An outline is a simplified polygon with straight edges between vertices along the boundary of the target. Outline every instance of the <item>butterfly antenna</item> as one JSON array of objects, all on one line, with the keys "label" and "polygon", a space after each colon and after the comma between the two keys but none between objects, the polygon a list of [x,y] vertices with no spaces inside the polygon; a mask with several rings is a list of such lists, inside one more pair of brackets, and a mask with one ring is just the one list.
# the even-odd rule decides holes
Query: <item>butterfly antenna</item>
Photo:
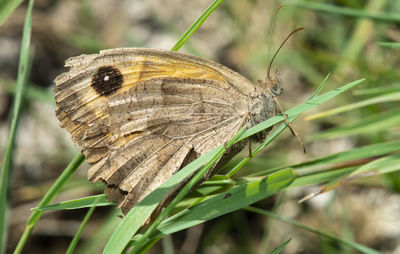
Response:
[{"label": "butterfly antenna", "polygon": [[270,72],[273,62],[280,50],[290,37],[295,33],[301,30],[302,30],[306,29],[303,27],[299,27],[301,28],[298,28],[291,32],[285,39],[280,46],[276,51],[270,62],[267,73],[267,79],[270,79]]},{"label": "butterfly antenna", "polygon": [[272,37],[274,32],[275,26],[277,15],[279,11],[284,5],[282,3],[276,10],[273,18],[269,33],[269,42],[267,54],[267,59],[271,59],[270,58],[272,43]]}]

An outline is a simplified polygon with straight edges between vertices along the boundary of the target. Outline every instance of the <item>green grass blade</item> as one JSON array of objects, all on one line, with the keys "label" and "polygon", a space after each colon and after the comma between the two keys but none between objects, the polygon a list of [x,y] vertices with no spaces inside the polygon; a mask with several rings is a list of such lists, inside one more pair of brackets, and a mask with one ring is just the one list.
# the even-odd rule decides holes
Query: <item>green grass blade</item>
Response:
[{"label": "green grass blade", "polygon": [[4,22],[11,14],[23,1],[24,0],[2,0],[0,3],[0,27]]},{"label": "green grass blade", "polygon": [[366,164],[360,167],[349,176],[349,178],[352,178],[359,175],[368,175],[385,174],[393,172],[398,171],[400,170],[400,154],[396,152],[396,154],[389,155],[382,158],[377,159]]},{"label": "green grass blade", "polygon": [[7,199],[9,175],[12,165],[12,159],[16,135],[24,92],[28,74],[30,58],[30,45],[32,25],[32,10],[34,1],[30,0],[25,19],[22,37],[17,80],[15,97],[14,98],[13,108],[11,121],[9,139],[7,143],[4,157],[1,168],[0,177],[0,253],[4,253],[7,234],[7,204]]},{"label": "green grass blade", "polygon": [[338,187],[342,184],[351,180],[355,178],[370,176],[381,174],[385,174],[395,172],[400,170],[400,154],[396,153],[396,154],[386,156],[382,158],[374,160],[359,167],[355,167],[350,173],[338,178],[332,180],[328,183],[320,187],[316,190],[303,199],[304,200],[308,199],[315,196],[332,190]]},{"label": "green grass blade", "polygon": [[288,218],[282,217],[274,213],[272,213],[268,211],[253,207],[247,207],[246,210],[255,213],[268,216],[275,219],[296,227],[300,228],[305,230],[316,234],[320,236],[337,242],[343,245],[351,247],[363,253],[370,254],[379,254],[381,253],[377,251],[365,246],[356,243],[348,240],[337,237],[331,234],[324,231],[312,228],[307,226],[292,219]]},{"label": "green grass blade", "polygon": [[354,123],[348,124],[344,126],[330,129],[326,131],[321,132],[315,135],[310,138],[312,140],[321,140],[347,136],[352,135],[356,135],[372,133],[385,132],[389,131],[393,128],[399,127],[400,119],[400,107],[396,109],[385,112],[371,115],[367,117],[362,118]]},{"label": "green grass blade", "polygon": [[292,239],[289,239],[287,240],[281,244],[276,248],[269,253],[271,254],[278,254],[282,252],[282,251],[291,240]]},{"label": "green grass blade", "polygon": [[353,91],[353,95],[361,96],[362,95],[380,95],[389,93],[396,92],[400,90],[400,85],[398,84],[396,85],[391,85],[375,87],[371,88],[357,89]]},{"label": "green grass blade", "polygon": [[290,188],[299,187],[324,183],[336,180],[350,174],[358,168],[356,167],[348,167],[344,168],[336,169],[321,171],[315,170],[315,172],[311,174],[301,175],[299,172],[298,176],[295,180],[290,186]]},{"label": "green grass blade", "polygon": [[90,218],[94,211],[97,201],[102,197],[97,197],[95,201],[95,204],[89,209],[84,218],[79,228],[73,238],[66,252],[66,254],[72,254],[76,248],[77,245],[80,237],[84,228],[87,224]]},{"label": "green grass blade", "polygon": [[392,42],[378,42],[378,45],[386,47],[397,48],[395,49],[400,49],[400,43]]},{"label": "green grass blade", "polygon": [[[55,197],[61,190],[65,183],[69,180],[79,167],[84,160],[84,155],[78,154],[70,163],[42,199],[39,204],[39,208],[41,206],[48,205]],[[40,218],[43,212],[43,211],[39,210],[35,210],[37,211],[33,211],[28,221],[23,234],[19,241],[17,246],[14,252],[16,254],[22,253],[22,251],[29,237],[37,222]]]},{"label": "green grass blade", "polygon": [[375,104],[386,102],[399,101],[400,99],[400,92],[395,92],[393,93],[385,94],[354,103],[345,105],[345,106],[334,108],[334,109],[318,113],[307,117],[306,120],[312,120],[333,115],[359,108]]},{"label": "green grass blade", "polygon": [[294,2],[295,1],[287,3],[301,8],[324,12],[332,14],[348,16],[356,18],[365,18],[383,22],[389,22],[400,23],[400,15],[396,13],[374,13],[368,12],[364,10],[359,10],[351,8],[345,7],[336,6],[328,4],[313,2],[298,1]]},{"label": "green grass blade", "polygon": [[[299,171],[304,172],[303,174],[307,174],[308,171],[313,172],[315,171],[315,167],[323,167],[320,169],[328,168],[331,166],[330,164],[340,163],[348,161],[357,160],[366,158],[370,158],[387,154],[393,152],[398,151],[400,146],[400,140],[395,140],[393,141],[378,143],[362,147],[352,149],[348,151],[341,152],[318,158],[302,163],[270,169],[272,171],[276,171],[285,168],[290,167],[295,169],[299,174]],[[260,175],[266,174],[264,170],[256,173],[255,176]]]},{"label": "green grass blade", "polygon": [[105,194],[99,194],[101,195],[97,195],[66,201],[54,204],[46,205],[37,207],[32,209],[32,211],[58,210],[69,210],[85,208],[103,206],[111,206],[116,205],[115,203],[107,201],[107,198]]},{"label": "green grass blade", "polygon": [[177,42],[172,48],[173,49],[170,50],[175,51],[179,50],[182,46],[204,22],[215,10],[222,2],[224,0],[214,0],[213,2],[201,16],[191,25],[185,33],[181,36]]}]

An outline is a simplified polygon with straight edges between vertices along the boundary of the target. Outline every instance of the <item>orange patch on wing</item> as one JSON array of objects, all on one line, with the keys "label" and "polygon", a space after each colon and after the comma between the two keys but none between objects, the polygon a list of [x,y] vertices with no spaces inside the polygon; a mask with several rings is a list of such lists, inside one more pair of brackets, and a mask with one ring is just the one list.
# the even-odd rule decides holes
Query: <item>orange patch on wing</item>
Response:
[{"label": "orange patch on wing", "polygon": [[218,81],[226,82],[225,78],[215,70],[204,65],[198,64],[180,59],[169,59],[152,56],[137,56],[133,62],[126,66],[116,66],[120,71],[124,80],[121,88],[117,93],[126,91],[137,83],[143,81],[160,78],[180,78],[203,79],[217,80]]}]

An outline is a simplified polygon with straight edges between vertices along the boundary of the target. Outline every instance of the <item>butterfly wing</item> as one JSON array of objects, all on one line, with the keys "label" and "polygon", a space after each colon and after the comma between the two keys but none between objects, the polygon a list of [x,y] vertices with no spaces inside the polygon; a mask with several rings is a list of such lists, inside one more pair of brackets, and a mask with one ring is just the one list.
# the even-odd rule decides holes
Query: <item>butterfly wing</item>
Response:
[{"label": "butterfly wing", "polygon": [[89,180],[94,181],[102,180],[107,186],[109,199],[118,202],[125,212],[164,182],[186,163],[200,156],[218,145],[227,141],[246,123],[248,115],[249,96],[254,90],[253,84],[241,75],[217,63],[187,55],[162,50],[129,48],[107,50],[95,55],[84,55],[67,60],[66,65],[71,67],[70,71],[61,75],[55,80],[56,84],[55,88],[57,107],[56,113],[62,126],[70,132],[74,141],[80,146],[89,163],[93,165],[88,174]]}]

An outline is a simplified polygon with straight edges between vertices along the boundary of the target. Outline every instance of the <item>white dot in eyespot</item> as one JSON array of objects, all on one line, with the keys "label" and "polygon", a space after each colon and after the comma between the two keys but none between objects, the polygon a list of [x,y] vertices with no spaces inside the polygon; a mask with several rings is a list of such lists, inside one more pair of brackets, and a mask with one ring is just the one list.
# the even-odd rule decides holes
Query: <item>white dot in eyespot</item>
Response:
[{"label": "white dot in eyespot", "polygon": [[107,75],[105,76],[104,76],[103,80],[106,81],[107,81],[111,78]]}]

